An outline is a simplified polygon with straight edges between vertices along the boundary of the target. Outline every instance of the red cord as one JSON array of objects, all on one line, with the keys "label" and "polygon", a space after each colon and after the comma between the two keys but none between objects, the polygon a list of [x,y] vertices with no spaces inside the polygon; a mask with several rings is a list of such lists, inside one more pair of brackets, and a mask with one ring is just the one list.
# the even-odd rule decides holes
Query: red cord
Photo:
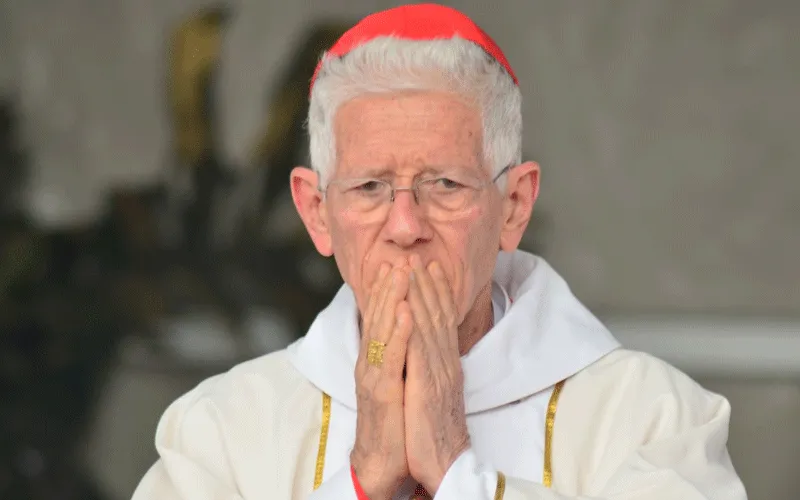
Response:
[{"label": "red cord", "polygon": [[354,468],[351,465],[351,477],[352,481],[358,500],[369,500],[369,497],[365,493],[359,482]]}]

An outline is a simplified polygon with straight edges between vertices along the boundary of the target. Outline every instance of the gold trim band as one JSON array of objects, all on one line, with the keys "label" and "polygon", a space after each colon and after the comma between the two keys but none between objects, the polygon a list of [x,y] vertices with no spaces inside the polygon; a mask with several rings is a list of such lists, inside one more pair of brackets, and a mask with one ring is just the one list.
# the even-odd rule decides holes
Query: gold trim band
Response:
[{"label": "gold trim band", "polygon": [[502,500],[504,496],[505,489],[506,483],[506,478],[503,473],[498,471],[497,474],[497,482],[496,491],[494,496],[494,500]]},{"label": "gold trim band", "polygon": [[[560,381],[554,387],[548,405],[546,418],[543,485],[549,489],[552,485],[552,447],[553,433],[559,397],[565,381]],[[318,452],[315,471],[314,490],[318,489],[322,482],[331,413],[331,397],[323,392],[322,411],[322,420]],[[498,472],[495,500],[502,500],[505,489],[506,478],[502,472]]]},{"label": "gold trim band", "polygon": [[322,483],[325,461],[327,442],[328,438],[331,414],[331,398],[327,393],[322,393],[322,417],[319,444],[315,470],[314,483],[314,490],[318,489]]},{"label": "gold trim band", "polygon": [[552,485],[552,444],[555,419],[559,397],[565,382],[563,380],[555,384],[548,405],[546,416],[545,443],[544,458],[543,485],[549,489]]}]

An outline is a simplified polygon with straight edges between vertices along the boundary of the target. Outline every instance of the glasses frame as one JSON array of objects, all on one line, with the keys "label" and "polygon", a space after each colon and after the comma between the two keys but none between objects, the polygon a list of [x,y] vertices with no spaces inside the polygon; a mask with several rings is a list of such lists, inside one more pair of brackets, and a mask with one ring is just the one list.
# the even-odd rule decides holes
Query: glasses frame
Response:
[{"label": "glasses frame", "polygon": [[[410,187],[396,187],[386,180],[366,177],[362,178],[338,179],[330,181],[325,188],[318,186],[318,190],[323,194],[323,200],[327,195],[327,189],[332,185],[347,183],[375,182],[390,186],[390,203],[394,203],[397,192],[404,191],[410,192],[413,196],[415,203],[420,206],[419,195],[419,189],[420,185],[428,183],[434,183],[447,177],[438,176],[433,178],[414,181]],[[480,185],[474,189],[481,191],[498,180],[515,166],[513,164],[507,166],[502,169],[489,181],[482,181]]]}]

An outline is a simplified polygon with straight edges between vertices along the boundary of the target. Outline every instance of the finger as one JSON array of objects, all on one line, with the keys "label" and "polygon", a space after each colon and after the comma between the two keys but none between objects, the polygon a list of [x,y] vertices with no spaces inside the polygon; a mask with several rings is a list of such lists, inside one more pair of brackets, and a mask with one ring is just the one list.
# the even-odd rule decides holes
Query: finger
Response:
[{"label": "finger", "polygon": [[379,290],[377,291],[376,304],[371,316],[369,328],[363,332],[366,336],[371,338],[374,332],[380,323],[382,318],[387,298],[391,292],[394,275],[394,270],[392,266],[389,266],[389,270],[384,279]]},{"label": "finger", "polygon": [[432,334],[433,329],[427,307],[424,302],[423,296],[419,286],[419,280],[415,274],[413,281],[410,279],[408,297],[408,301],[414,322],[417,328],[414,336],[419,335],[421,340],[426,344],[435,343],[434,339],[430,338]]},{"label": "finger", "polygon": [[456,308],[454,303],[452,291],[442,269],[441,265],[437,262],[432,262],[428,267],[429,271],[438,301],[442,317],[438,318],[442,327],[445,331],[446,340],[445,341],[450,348],[458,350],[459,342],[457,326]]},{"label": "finger", "polygon": [[420,291],[431,321],[431,325],[438,329],[445,326],[444,313],[440,304],[438,294],[434,286],[432,278],[427,270],[423,265],[421,260],[418,255],[412,255],[410,261],[413,271],[413,277]]},{"label": "finger", "polygon": [[[418,329],[414,329],[414,325],[412,322],[412,330],[407,342],[405,362],[406,381],[419,377],[427,371],[426,364],[426,347],[427,343]],[[409,312],[413,321],[413,314],[410,310],[410,302],[409,304]]]},{"label": "finger", "polygon": [[383,263],[380,267],[378,273],[369,288],[369,299],[366,311],[362,314],[362,327],[366,328],[372,320],[377,304],[377,300],[380,296],[379,292],[383,287],[386,276],[390,270],[390,266],[386,263]]},{"label": "finger", "polygon": [[382,308],[379,312],[380,316],[379,321],[375,326],[374,331],[369,334],[373,339],[378,340],[385,343],[389,343],[396,321],[396,309],[398,304],[407,293],[408,285],[408,279],[407,275],[403,270],[395,268],[392,271],[391,283]]},{"label": "finger", "polygon": [[456,309],[453,297],[453,292],[441,266],[438,262],[434,261],[428,267],[431,278],[438,297],[438,301],[444,314],[449,327],[456,327],[455,323],[457,319]]},{"label": "finger", "polygon": [[408,302],[404,300],[396,306],[396,318],[390,340],[384,353],[384,364],[382,368],[383,373],[388,377],[397,379],[402,377],[406,361],[406,355],[409,341],[413,327],[413,322]]},{"label": "finger", "polygon": [[361,329],[362,333],[361,337],[362,341],[362,345],[366,345],[369,339],[365,332],[369,332],[374,319],[373,319],[377,305],[381,296],[381,292],[385,286],[386,279],[391,267],[386,262],[380,266],[378,275],[370,288],[370,296],[366,310],[362,315]]}]

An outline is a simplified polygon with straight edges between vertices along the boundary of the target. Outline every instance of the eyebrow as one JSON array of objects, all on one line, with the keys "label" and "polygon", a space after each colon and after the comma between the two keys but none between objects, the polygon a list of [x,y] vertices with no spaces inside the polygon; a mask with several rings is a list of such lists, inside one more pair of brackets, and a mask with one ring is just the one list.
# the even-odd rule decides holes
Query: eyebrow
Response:
[{"label": "eyebrow", "polygon": [[[461,171],[476,174],[480,167],[461,165],[451,165],[447,166],[431,165],[425,165],[414,177],[422,177],[430,175],[438,175],[451,173],[455,173]],[[364,167],[363,174],[359,174],[359,178],[374,178],[378,179],[396,176],[395,168],[388,167]]]},{"label": "eyebrow", "polygon": [[391,177],[394,173],[394,169],[387,167],[369,167],[362,170],[356,169],[363,173],[358,175],[361,177],[368,178],[380,178]]}]

